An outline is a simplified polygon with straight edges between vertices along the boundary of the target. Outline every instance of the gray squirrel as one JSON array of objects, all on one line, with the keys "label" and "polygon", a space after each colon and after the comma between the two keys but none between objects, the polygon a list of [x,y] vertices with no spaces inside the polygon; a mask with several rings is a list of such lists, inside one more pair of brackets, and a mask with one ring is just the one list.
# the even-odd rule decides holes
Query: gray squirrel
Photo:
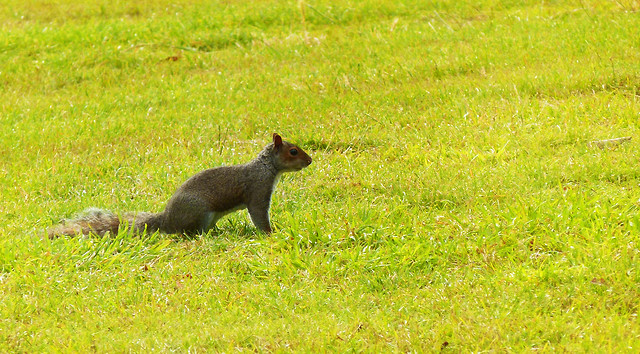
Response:
[{"label": "gray squirrel", "polygon": [[50,238],[66,235],[85,234],[93,233],[99,235],[108,233],[117,234],[123,220],[134,233],[155,232],[193,234],[206,233],[222,217],[232,212],[246,208],[255,226],[267,234],[272,231],[269,219],[269,211],[271,196],[282,173],[298,171],[310,165],[313,159],[296,145],[282,140],[281,136],[274,132],[272,141],[260,152],[256,158],[245,164],[212,168],[197,173],[182,184],[168,201],[164,211],[157,213],[130,213],[123,215],[122,220],[116,214],[99,209],[88,209],[83,216],[51,228],[47,233]]}]

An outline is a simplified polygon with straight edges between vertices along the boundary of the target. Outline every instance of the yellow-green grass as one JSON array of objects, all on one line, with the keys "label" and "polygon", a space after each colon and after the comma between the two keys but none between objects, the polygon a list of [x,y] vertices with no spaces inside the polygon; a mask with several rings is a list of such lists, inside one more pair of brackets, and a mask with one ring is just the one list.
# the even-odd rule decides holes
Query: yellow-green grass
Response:
[{"label": "yellow-green grass", "polygon": [[[241,349],[264,351],[525,351],[530,350],[637,351],[640,345],[639,300],[640,164],[640,5],[631,1],[480,1],[467,4],[457,1],[150,1],[139,4],[124,1],[6,0],[0,8],[0,351],[230,351]],[[273,131],[305,148],[315,159],[310,168],[285,177],[275,193],[271,213],[277,231],[268,237],[257,232],[244,211],[221,220],[216,231],[193,238],[158,234],[142,237],[126,234],[42,240],[44,229],[91,206],[120,211],[159,211],[178,185],[200,169],[249,161],[268,141]],[[631,141],[601,149],[590,141],[629,136]]]}]

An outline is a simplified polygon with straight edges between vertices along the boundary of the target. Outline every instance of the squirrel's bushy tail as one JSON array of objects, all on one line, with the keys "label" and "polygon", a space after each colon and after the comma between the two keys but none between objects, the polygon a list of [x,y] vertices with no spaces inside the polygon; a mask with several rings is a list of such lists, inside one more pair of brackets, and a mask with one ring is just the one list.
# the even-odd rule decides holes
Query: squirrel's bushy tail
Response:
[{"label": "squirrel's bushy tail", "polygon": [[92,233],[101,236],[105,235],[108,232],[114,235],[118,234],[121,224],[125,225],[135,233],[155,232],[160,229],[162,222],[162,213],[129,213],[125,214],[120,217],[112,212],[100,209],[91,208],[84,211],[81,215],[74,219],[66,221],[49,229],[48,234],[48,238],[54,238],[62,236],[73,236],[79,234],[88,234]]}]

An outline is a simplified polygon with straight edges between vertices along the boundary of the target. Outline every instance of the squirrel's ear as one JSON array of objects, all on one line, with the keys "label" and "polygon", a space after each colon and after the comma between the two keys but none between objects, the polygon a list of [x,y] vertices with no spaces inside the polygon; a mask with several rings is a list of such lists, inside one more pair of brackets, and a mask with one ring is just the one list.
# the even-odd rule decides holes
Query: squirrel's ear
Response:
[{"label": "squirrel's ear", "polygon": [[279,148],[282,144],[282,140],[281,136],[276,133],[273,133],[273,140],[274,146],[275,148]]}]

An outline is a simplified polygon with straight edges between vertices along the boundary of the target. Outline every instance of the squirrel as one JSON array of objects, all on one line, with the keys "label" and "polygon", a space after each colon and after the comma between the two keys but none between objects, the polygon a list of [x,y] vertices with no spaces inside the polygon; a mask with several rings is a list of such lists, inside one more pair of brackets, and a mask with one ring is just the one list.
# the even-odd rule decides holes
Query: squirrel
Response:
[{"label": "squirrel", "polygon": [[272,232],[269,217],[269,209],[272,194],[283,172],[298,171],[312,164],[312,158],[298,146],[283,140],[280,135],[273,133],[273,140],[252,160],[245,164],[212,168],[197,173],[182,184],[168,201],[164,210],[159,213],[127,213],[120,219],[116,214],[99,209],[92,208],[85,211],[84,215],[74,220],[55,226],[48,231],[49,238],[93,233],[102,236],[107,233],[117,234],[121,224],[125,223],[135,233],[154,232],[158,231],[169,234],[182,233],[188,235],[206,233],[222,217],[232,212],[242,209],[248,209],[250,217],[256,227],[267,234]]}]

